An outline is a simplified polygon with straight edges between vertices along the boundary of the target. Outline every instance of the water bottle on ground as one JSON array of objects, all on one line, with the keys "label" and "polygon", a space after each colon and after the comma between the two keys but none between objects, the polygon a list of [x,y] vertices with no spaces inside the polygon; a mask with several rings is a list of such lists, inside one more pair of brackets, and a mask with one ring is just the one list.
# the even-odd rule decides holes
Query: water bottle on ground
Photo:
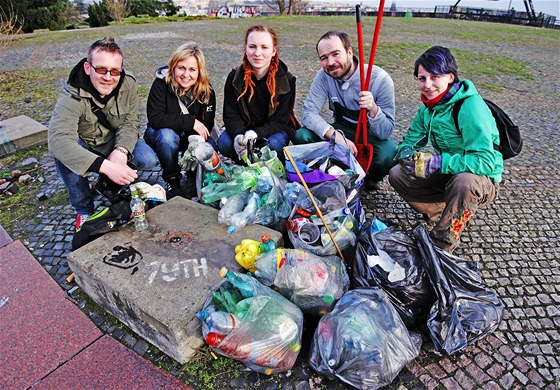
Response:
[{"label": "water bottle on ground", "polygon": [[132,187],[132,191],[131,193],[132,197],[130,205],[134,218],[134,223],[136,231],[142,231],[148,229],[149,224],[146,218],[145,211],[145,205],[143,201],[139,197],[136,187]]},{"label": "water bottle on ground", "polygon": [[247,191],[242,191],[230,197],[228,197],[218,213],[218,222],[221,224],[229,224],[230,222],[231,216],[242,211],[246,203],[248,194]]}]

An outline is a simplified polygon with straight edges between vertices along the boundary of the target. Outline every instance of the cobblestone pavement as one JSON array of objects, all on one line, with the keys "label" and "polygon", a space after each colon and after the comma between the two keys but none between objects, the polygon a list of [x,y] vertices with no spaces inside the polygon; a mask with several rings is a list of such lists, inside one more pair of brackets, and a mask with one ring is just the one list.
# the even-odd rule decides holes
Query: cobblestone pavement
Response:
[{"label": "cobblestone pavement", "polygon": [[[466,73],[489,98],[499,103],[521,128],[526,148],[521,156],[506,162],[506,182],[495,205],[480,211],[464,235],[463,243],[456,254],[467,259],[477,261],[486,282],[498,291],[506,306],[503,322],[495,333],[469,347],[464,353],[449,357],[436,355],[430,342],[425,343],[419,357],[407,366],[390,387],[401,389],[437,388],[458,389],[517,389],[558,388],[560,373],[560,249],[558,234],[560,179],[557,158],[560,154],[559,103],[560,79],[559,38],[528,34],[526,39],[513,40],[504,38],[492,44],[450,33],[453,28],[445,25],[440,29],[438,42],[432,35],[432,27],[402,26],[390,18],[383,22],[386,36],[381,46],[401,42],[408,44],[440,44],[479,54],[482,60],[490,61],[497,56],[516,58],[522,52],[527,63],[527,76],[475,74]],[[241,36],[249,21],[200,22],[118,27],[96,31],[95,38],[108,34],[116,35],[125,52],[127,67],[136,74],[146,97],[154,69],[165,62],[172,50],[186,39],[197,39],[204,48],[219,103],[227,70],[239,62]],[[72,239],[74,216],[69,205],[60,205],[49,208],[32,220],[22,221],[12,233],[14,239],[22,238],[26,246],[101,330],[120,340],[141,355],[162,365],[176,376],[181,368],[171,361],[159,358],[145,341],[115,325],[103,310],[86,304],[76,285],[65,281],[70,272],[66,260]],[[307,89],[318,66],[313,47],[315,40],[326,28],[353,29],[350,19],[334,18],[327,27],[304,23],[294,24],[288,19],[269,21],[273,25],[288,24],[281,30],[292,39],[282,39],[280,54],[298,77],[298,115]],[[0,54],[0,70],[24,69],[36,62],[37,55],[52,59],[45,64],[70,69],[82,56],[93,35],[89,33],[68,33],[68,38],[55,45],[46,40],[31,47],[14,47]],[[230,388],[254,388],[252,383],[257,380],[261,389],[305,389],[317,387],[318,377],[301,358],[291,373],[269,378],[249,372],[240,365],[241,377],[230,381]],[[367,211],[397,222],[407,230],[421,219],[396,194],[385,181],[377,191],[361,194]],[[395,140],[399,140],[418,107],[410,66],[396,66],[389,60],[383,65],[392,73],[397,93],[398,113]],[[49,194],[65,190],[54,168],[52,158],[46,157],[40,162],[46,173],[43,191]],[[152,183],[159,180],[159,171],[144,173],[141,179]],[[329,388],[345,388],[341,382],[323,379],[321,384]],[[412,60],[423,50],[416,47]],[[96,199],[98,207],[104,203],[101,199]],[[481,35],[486,26],[480,23]]]}]

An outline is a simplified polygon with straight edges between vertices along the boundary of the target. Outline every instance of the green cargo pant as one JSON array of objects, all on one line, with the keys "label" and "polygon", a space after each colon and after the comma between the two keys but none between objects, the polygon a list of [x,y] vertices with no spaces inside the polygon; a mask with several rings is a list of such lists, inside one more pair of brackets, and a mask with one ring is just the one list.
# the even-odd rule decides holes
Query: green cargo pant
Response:
[{"label": "green cargo pant", "polygon": [[459,245],[460,235],[469,222],[474,216],[479,207],[493,203],[498,196],[499,190],[499,185],[486,176],[480,176],[467,172],[454,175],[448,174],[435,174],[425,179],[414,177],[407,173],[399,164],[391,169],[389,173],[389,182],[400,196],[416,211],[423,214],[428,221],[437,222],[430,235],[435,245],[446,251],[451,252]]}]

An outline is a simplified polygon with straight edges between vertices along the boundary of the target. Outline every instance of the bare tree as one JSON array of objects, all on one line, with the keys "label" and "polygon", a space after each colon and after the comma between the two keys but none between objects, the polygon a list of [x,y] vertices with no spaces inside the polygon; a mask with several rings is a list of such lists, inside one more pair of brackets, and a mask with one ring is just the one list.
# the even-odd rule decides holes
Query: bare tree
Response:
[{"label": "bare tree", "polygon": [[303,13],[303,12],[307,6],[307,1],[301,0],[265,0],[265,4],[274,10],[279,12],[280,15],[295,15]]},{"label": "bare tree", "polygon": [[5,9],[0,6],[0,51],[2,50],[10,44],[17,34],[21,33],[24,20],[23,21],[23,17],[20,16],[14,11],[12,3],[9,8]]},{"label": "bare tree", "polygon": [[127,0],[108,0],[107,2],[109,11],[111,16],[116,24],[120,24],[124,18],[128,16],[130,12],[130,8],[129,4]]}]

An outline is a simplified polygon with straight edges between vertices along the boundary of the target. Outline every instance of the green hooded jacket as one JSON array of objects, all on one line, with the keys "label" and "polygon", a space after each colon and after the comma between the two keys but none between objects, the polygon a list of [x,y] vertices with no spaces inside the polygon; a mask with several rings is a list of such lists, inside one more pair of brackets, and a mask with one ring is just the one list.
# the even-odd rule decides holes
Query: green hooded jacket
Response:
[{"label": "green hooded jacket", "polygon": [[[461,80],[459,90],[448,102],[437,105],[431,109],[422,104],[402,141],[399,145],[398,150],[407,145],[416,150],[426,146],[430,142],[435,152],[442,155],[442,164],[441,173],[446,174],[456,174],[467,172],[482,176],[487,176],[497,183],[502,182],[503,160],[501,153],[493,148],[494,143],[499,144],[499,133],[494,119],[491,112],[471,81],[467,80]],[[460,99],[465,99],[458,116],[458,122],[461,132],[457,130],[452,113],[454,104]]]}]

